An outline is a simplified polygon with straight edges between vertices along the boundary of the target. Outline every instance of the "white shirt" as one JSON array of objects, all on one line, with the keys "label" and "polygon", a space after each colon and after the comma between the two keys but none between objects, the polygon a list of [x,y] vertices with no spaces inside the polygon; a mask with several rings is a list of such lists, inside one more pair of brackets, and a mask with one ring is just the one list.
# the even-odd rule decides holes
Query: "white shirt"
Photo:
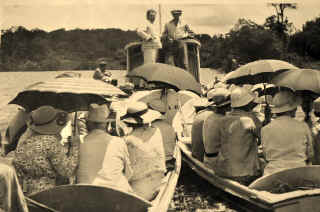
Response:
[{"label": "white shirt", "polygon": [[140,27],[136,30],[138,35],[144,40],[150,40],[148,39],[152,38],[152,41],[146,42],[155,45],[159,48],[162,48],[162,45],[160,40],[160,36],[156,31],[155,23],[151,23],[151,22],[147,20],[144,27]]},{"label": "white shirt", "polygon": [[170,22],[165,25],[165,30],[164,28],[163,36],[167,36],[172,39],[174,39],[174,40],[183,38],[188,37],[188,34],[192,32],[190,29],[189,25],[185,24],[183,21],[179,20],[176,26],[173,20],[170,21]]},{"label": "white shirt", "polygon": [[128,150],[125,141],[119,138],[120,139],[115,139],[111,140],[106,151],[102,167],[98,173],[92,184],[95,185],[107,186],[114,187],[121,190],[128,192],[133,192],[131,187],[128,181],[129,181],[132,176],[133,172],[130,161],[129,156]]}]

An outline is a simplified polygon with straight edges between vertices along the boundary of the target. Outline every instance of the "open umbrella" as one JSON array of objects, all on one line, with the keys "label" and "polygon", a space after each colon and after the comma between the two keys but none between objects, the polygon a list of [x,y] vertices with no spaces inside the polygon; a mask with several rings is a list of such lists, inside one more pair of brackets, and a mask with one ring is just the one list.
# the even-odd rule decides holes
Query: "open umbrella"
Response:
[{"label": "open umbrella", "polygon": [[320,95],[320,71],[312,69],[300,69],[298,70],[290,70],[286,72],[281,73],[273,78],[270,82],[277,86],[287,87],[299,92],[309,93],[314,95]]},{"label": "open umbrella", "polygon": [[175,87],[180,90],[190,90],[195,92],[201,95],[201,85],[196,80],[193,75],[192,75],[187,71],[178,67],[166,64],[158,63],[152,64],[145,64],[134,69],[127,74],[128,77],[136,77],[141,78],[149,82],[159,82],[163,83],[168,84]]},{"label": "open umbrella", "polygon": [[279,60],[273,60],[269,59],[267,60],[258,60],[253,62],[247,63],[247,64],[240,67],[234,71],[227,74],[223,80],[227,83],[232,84],[249,84],[268,83],[272,77],[273,77],[277,74],[288,70],[298,69],[299,68],[287,62]]},{"label": "open umbrella", "polygon": [[59,78],[44,82],[39,82],[27,87],[27,88],[19,93],[9,104],[16,104],[24,107],[27,111],[31,111],[41,106],[46,105],[50,105],[56,108],[64,110],[68,112],[83,111],[88,109],[89,104],[94,103],[102,104],[108,101],[102,97],[123,96],[128,95],[122,91],[118,88],[110,84],[107,84],[101,81],[88,78]]}]

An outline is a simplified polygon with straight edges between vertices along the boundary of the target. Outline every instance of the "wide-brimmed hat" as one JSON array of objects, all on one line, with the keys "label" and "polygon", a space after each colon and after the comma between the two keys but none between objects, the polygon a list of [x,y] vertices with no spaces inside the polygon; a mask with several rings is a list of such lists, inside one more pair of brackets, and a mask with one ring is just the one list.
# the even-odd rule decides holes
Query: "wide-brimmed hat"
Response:
[{"label": "wide-brimmed hat", "polygon": [[121,120],[124,122],[134,124],[147,124],[151,123],[156,120],[163,119],[164,119],[163,115],[159,112],[148,108],[147,104],[143,102],[129,102],[131,103],[127,105],[127,113],[121,117]]},{"label": "wide-brimmed hat", "polygon": [[69,120],[69,118],[68,113],[64,111],[58,110],[51,106],[42,106],[37,109],[31,112],[28,117],[27,120],[27,124],[29,128],[40,134],[51,135],[59,134],[61,131],[66,125]]},{"label": "wide-brimmed hat", "polygon": [[242,107],[247,105],[252,102],[260,103],[259,102],[258,96],[257,94],[252,92],[248,89],[244,87],[237,87],[232,90],[230,95],[231,97],[231,107],[233,108]]},{"label": "wide-brimmed hat", "polygon": [[270,105],[272,114],[273,113],[281,113],[294,110],[295,109],[302,103],[301,98],[298,97],[294,95],[294,93],[290,91],[281,91],[276,94],[275,95],[272,100],[272,104]]},{"label": "wide-brimmed hat", "polygon": [[172,10],[171,13],[173,15],[177,14],[181,15],[182,14],[182,10],[178,9],[174,9],[176,10]]},{"label": "wide-brimmed hat", "polygon": [[220,87],[220,88],[213,89],[212,91],[208,92],[207,96],[209,100],[210,101],[212,102],[211,106],[220,107],[227,105],[231,103],[230,95],[230,91],[228,89]]},{"label": "wide-brimmed hat", "polygon": [[108,118],[110,114],[110,110],[109,110],[107,105],[105,104],[101,105],[95,104],[90,104],[89,109],[86,120],[88,121],[102,123],[106,123]]},{"label": "wide-brimmed hat", "polygon": [[320,97],[318,98],[313,102],[313,106],[314,112],[320,112]]}]

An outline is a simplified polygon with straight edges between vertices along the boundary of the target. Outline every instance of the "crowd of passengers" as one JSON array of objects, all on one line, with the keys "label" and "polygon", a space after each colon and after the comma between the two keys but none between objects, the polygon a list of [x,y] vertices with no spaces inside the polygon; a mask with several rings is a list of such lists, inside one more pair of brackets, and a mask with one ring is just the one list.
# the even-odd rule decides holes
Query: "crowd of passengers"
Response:
[{"label": "crowd of passengers", "polygon": [[[209,103],[197,105],[200,109],[194,120],[192,128],[192,155],[214,170],[217,175],[234,180],[244,185],[248,185],[261,176],[268,175],[286,169],[310,165],[319,165],[319,131],[320,103],[319,98],[313,102],[296,96],[294,92],[288,89],[283,89],[279,91],[271,98],[267,98],[269,102],[271,110],[271,121],[265,121],[265,116],[261,112],[266,105],[263,101],[267,97],[258,97],[257,93],[253,92],[251,86],[245,86],[241,87],[224,85],[223,83],[218,83],[214,89],[208,91],[207,96]],[[298,120],[296,116],[297,109],[301,104],[302,110],[306,113],[304,121]],[[313,119],[311,119],[310,113],[313,108],[314,114]]]},{"label": "crowd of passengers", "polygon": [[[20,109],[9,125],[3,147],[8,158],[13,158],[12,163],[16,171],[24,194],[28,195],[63,184],[89,184],[115,187],[127,192],[132,192],[148,200],[154,199],[164,181],[166,173],[175,167],[174,151],[176,140],[192,143],[192,155],[214,170],[217,175],[237,181],[246,186],[259,177],[285,169],[319,163],[319,121],[309,124],[295,119],[296,110],[302,101],[289,90],[282,90],[275,94],[270,103],[273,118],[270,123],[265,122],[261,109],[264,105],[254,92],[247,86],[239,87],[217,83],[213,89],[209,90],[204,98],[191,91],[180,91],[147,83],[144,90],[135,92],[126,100],[101,105],[91,104],[88,111],[74,113],[70,113],[48,106],[44,106],[32,111]],[[313,102],[314,115],[320,117],[320,101]]]},{"label": "crowd of passengers", "polygon": [[[128,99],[108,103],[103,105],[91,104],[88,111],[83,111],[75,113],[68,113],[48,105],[42,106],[35,110],[30,111],[25,108],[20,108],[9,124],[6,134],[6,139],[1,143],[7,158],[11,158],[23,191],[27,196],[59,185],[73,183],[115,187],[127,192],[132,192],[148,200],[154,199],[165,181],[164,175],[175,168],[174,152],[177,136],[181,138],[187,131],[191,132],[192,118],[195,110],[191,105],[189,100],[201,97],[190,91],[176,91],[165,87],[161,88],[148,84],[145,90],[135,92]],[[184,122],[188,121],[188,125],[182,124],[182,116]],[[78,76],[63,76],[67,77],[80,77]]]}]

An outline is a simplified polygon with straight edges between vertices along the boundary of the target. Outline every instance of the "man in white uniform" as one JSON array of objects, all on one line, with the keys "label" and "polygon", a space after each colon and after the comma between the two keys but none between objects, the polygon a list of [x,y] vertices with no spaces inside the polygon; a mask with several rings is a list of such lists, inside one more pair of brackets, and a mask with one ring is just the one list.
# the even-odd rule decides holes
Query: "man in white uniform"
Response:
[{"label": "man in white uniform", "polygon": [[[147,21],[144,27],[141,27],[137,29],[137,34],[142,38],[144,42],[142,46],[142,50],[144,53],[144,63],[155,63],[157,58],[158,53],[158,49],[162,47],[159,34],[156,31],[155,23],[156,17],[156,11],[152,9],[149,9],[146,14]],[[152,51],[147,51],[150,50]]]}]

